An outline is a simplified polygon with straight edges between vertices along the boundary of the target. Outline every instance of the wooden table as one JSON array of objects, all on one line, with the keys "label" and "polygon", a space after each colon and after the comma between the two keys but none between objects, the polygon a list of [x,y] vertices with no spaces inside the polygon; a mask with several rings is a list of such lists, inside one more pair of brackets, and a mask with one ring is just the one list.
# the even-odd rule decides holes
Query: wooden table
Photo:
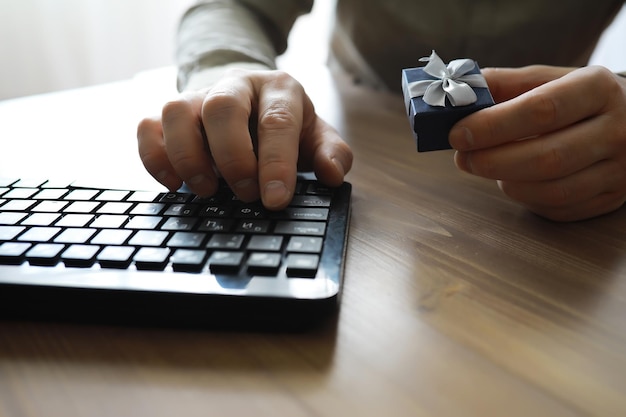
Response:
[{"label": "wooden table", "polygon": [[[347,77],[312,71],[301,76],[322,114],[336,124],[354,149],[356,160],[348,179],[353,185],[353,208],[342,307],[336,321],[310,333],[280,334],[196,331],[0,321],[0,416],[423,416],[450,417],[473,416],[626,416],[626,216],[624,210],[588,221],[561,225],[538,218],[503,196],[494,183],[458,172],[453,164],[451,151],[417,154],[400,96],[353,85]],[[130,184],[150,181],[135,154],[135,126],[139,116],[160,106],[171,90],[148,76],[126,82],[0,103],[0,172],[81,172],[84,176],[118,178]]]}]

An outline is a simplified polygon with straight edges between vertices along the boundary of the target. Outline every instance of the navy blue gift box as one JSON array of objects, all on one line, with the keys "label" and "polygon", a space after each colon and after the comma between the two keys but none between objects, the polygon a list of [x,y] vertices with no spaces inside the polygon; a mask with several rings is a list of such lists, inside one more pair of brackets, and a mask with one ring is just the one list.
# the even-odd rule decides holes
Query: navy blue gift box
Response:
[{"label": "navy blue gift box", "polygon": [[[478,98],[475,103],[461,106],[453,106],[447,98],[445,107],[432,106],[424,102],[423,96],[415,97],[410,97],[408,85],[416,81],[438,79],[426,73],[421,67],[402,69],[402,86],[410,124],[416,139],[418,152],[451,149],[448,139],[449,132],[454,124],[466,116],[479,110],[493,105],[494,101],[488,88],[472,88]],[[465,74],[481,74],[477,63],[473,69]]]}]

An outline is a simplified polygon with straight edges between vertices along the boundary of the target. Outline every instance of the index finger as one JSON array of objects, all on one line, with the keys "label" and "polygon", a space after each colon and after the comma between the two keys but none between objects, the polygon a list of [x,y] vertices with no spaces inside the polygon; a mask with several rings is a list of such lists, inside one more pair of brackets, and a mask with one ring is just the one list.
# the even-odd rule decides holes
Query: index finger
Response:
[{"label": "index finger", "polygon": [[595,71],[600,70],[589,67],[569,73],[560,78],[542,85],[507,101],[473,114],[459,121],[450,132],[449,139],[451,146],[457,150],[466,151],[486,148],[555,131],[585,119],[594,114],[600,112],[605,103],[606,87],[601,81],[604,77],[595,77]]}]

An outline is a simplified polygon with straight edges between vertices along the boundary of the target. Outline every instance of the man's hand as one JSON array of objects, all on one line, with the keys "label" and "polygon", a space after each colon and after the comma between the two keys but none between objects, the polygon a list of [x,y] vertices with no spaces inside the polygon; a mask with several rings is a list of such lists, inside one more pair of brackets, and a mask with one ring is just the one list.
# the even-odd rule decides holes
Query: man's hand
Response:
[{"label": "man's hand", "polygon": [[528,207],[532,211],[547,218],[559,221],[574,221],[607,213],[621,207],[626,200],[626,80],[601,67],[587,67],[578,69],[541,66],[531,66],[518,69],[484,69],[483,71],[497,105],[470,115],[457,123],[450,133],[449,141],[456,150],[455,163],[459,169],[483,177],[498,180],[498,185],[506,195]]},{"label": "man's hand", "polygon": [[170,190],[177,190],[184,182],[198,195],[212,195],[218,188],[218,174],[222,176],[239,198],[245,202],[260,199],[267,208],[277,210],[285,207],[293,195],[298,170],[313,170],[320,181],[330,186],[340,185],[345,175],[351,168],[353,156],[351,150],[334,129],[316,115],[312,102],[295,79],[280,71],[237,71],[229,73],[209,89],[182,94],[178,99],[164,105],[161,117],[143,119],[139,124],[137,133],[140,158],[148,172]]}]

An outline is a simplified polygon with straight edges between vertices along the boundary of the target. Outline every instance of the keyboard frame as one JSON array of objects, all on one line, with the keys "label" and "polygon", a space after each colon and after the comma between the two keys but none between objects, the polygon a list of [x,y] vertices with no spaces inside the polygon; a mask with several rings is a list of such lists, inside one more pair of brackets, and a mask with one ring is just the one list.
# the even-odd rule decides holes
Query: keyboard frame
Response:
[{"label": "keyboard frame", "polygon": [[[351,212],[351,184],[345,183],[333,191],[319,267],[315,277],[270,277],[255,275],[243,286],[246,277],[229,274],[212,274],[206,265],[202,272],[174,272],[169,265],[167,271],[153,271],[139,270],[133,265],[126,269],[104,268],[97,264],[89,268],[67,267],[61,262],[55,266],[35,266],[25,262],[20,265],[0,265],[0,318],[42,320],[177,327],[194,327],[226,329],[302,330],[323,322],[338,311],[342,291],[345,260]],[[299,175],[299,181],[313,181],[311,175]]]}]

